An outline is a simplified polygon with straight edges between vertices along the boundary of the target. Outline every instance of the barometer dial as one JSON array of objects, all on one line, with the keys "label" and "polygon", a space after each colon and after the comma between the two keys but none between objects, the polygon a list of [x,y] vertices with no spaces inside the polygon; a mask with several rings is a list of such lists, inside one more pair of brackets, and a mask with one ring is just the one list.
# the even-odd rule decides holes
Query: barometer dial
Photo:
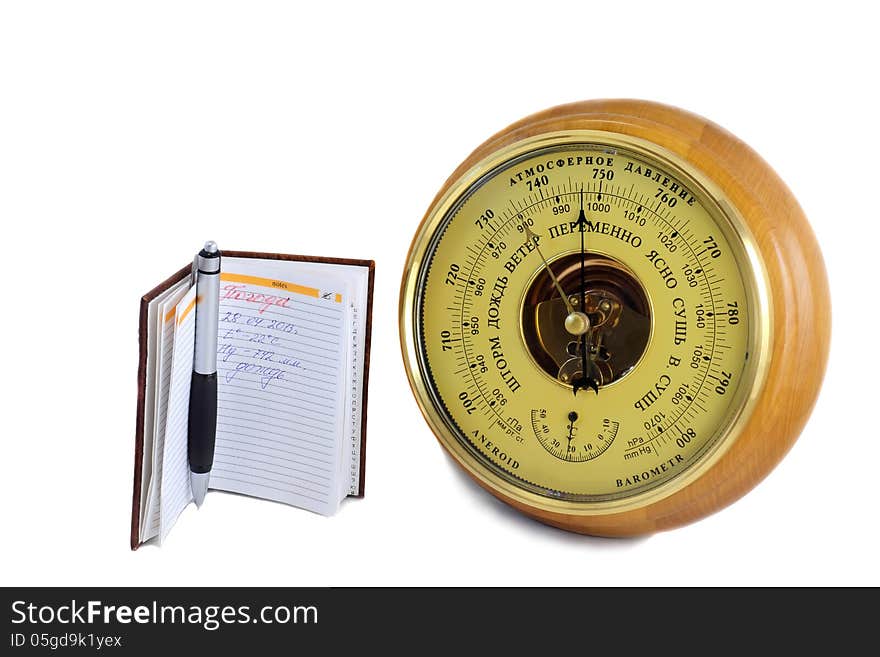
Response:
[{"label": "barometer dial", "polygon": [[[401,328],[407,369],[418,401],[442,443],[491,492],[545,521],[587,533],[629,534],[663,527],[634,514],[683,491],[716,466],[746,426],[763,391],[772,353],[774,284],[749,221],[714,178],[662,141],[620,131],[620,124],[585,119],[548,121],[528,119],[479,150],[452,178],[429,211],[415,239],[404,278],[401,301]],[[568,109],[583,118],[587,104]]]}]

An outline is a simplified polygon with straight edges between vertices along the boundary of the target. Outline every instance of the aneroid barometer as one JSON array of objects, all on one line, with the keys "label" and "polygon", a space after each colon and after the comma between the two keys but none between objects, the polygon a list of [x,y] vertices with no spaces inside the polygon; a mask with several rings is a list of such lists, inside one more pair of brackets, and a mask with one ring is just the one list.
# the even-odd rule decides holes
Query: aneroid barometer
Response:
[{"label": "aneroid barometer", "polygon": [[411,386],[428,424],[452,457],[488,491],[530,516],[562,528],[595,535],[634,535],[672,528],[712,513],[749,491],[781,460],[802,429],[816,399],[826,362],[830,331],[830,302],[825,270],[816,240],[794,197],[772,169],[750,148],[723,129],[693,114],[654,103],[618,100],[577,103],[544,111],[514,124],[485,142],[452,174],[431,205],[414,238],[402,282],[400,320],[403,355]]}]

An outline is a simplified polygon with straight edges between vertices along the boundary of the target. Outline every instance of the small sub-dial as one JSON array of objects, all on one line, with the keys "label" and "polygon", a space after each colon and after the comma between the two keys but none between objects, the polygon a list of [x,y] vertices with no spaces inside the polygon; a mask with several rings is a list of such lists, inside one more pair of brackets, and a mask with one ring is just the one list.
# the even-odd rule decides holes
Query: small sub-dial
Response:
[{"label": "small sub-dial", "polygon": [[542,408],[531,410],[531,423],[537,439],[547,452],[564,461],[575,462],[583,462],[591,460],[601,455],[610,447],[619,430],[619,422],[608,418],[588,418],[583,412],[579,413],[573,410],[561,413]]}]

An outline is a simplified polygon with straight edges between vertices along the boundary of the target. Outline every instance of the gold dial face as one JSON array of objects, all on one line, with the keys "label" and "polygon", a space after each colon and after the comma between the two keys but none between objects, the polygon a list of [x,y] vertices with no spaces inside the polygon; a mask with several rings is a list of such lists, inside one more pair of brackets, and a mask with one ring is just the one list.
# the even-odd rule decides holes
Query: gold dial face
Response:
[{"label": "gold dial face", "polygon": [[545,135],[512,145],[484,160],[454,183],[430,211],[414,243],[404,284],[402,314],[409,373],[421,405],[442,441],[472,473],[504,493],[549,508],[591,513],[677,491],[724,451],[755,397],[767,335],[766,295],[761,270],[742,222],[709,181],[669,153],[638,139],[591,130]]}]

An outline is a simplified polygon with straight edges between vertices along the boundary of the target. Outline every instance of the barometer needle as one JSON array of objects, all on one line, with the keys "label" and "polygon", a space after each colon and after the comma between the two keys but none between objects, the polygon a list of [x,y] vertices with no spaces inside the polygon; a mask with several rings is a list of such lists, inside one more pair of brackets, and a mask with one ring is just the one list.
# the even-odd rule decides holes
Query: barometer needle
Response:
[{"label": "barometer needle", "polygon": [[527,237],[527,244],[532,243],[541,259],[545,268],[562,299],[566,307],[568,314],[571,315],[576,312],[573,307],[555,275],[541,251],[538,242],[538,237],[531,229],[527,223],[523,223],[523,227]]},{"label": "barometer needle", "polygon": [[[573,382],[573,391],[576,397],[578,389],[582,387],[586,389],[591,388],[598,395],[598,384],[590,375],[590,368],[591,360],[588,354],[592,344],[591,333],[591,328],[588,323],[587,328],[581,336],[582,377]],[[586,218],[583,206],[583,186],[580,188],[580,208],[578,218],[576,223],[580,231],[580,254],[581,258],[580,267],[580,303],[581,311],[585,313],[586,306],[585,259],[585,246]]]}]

